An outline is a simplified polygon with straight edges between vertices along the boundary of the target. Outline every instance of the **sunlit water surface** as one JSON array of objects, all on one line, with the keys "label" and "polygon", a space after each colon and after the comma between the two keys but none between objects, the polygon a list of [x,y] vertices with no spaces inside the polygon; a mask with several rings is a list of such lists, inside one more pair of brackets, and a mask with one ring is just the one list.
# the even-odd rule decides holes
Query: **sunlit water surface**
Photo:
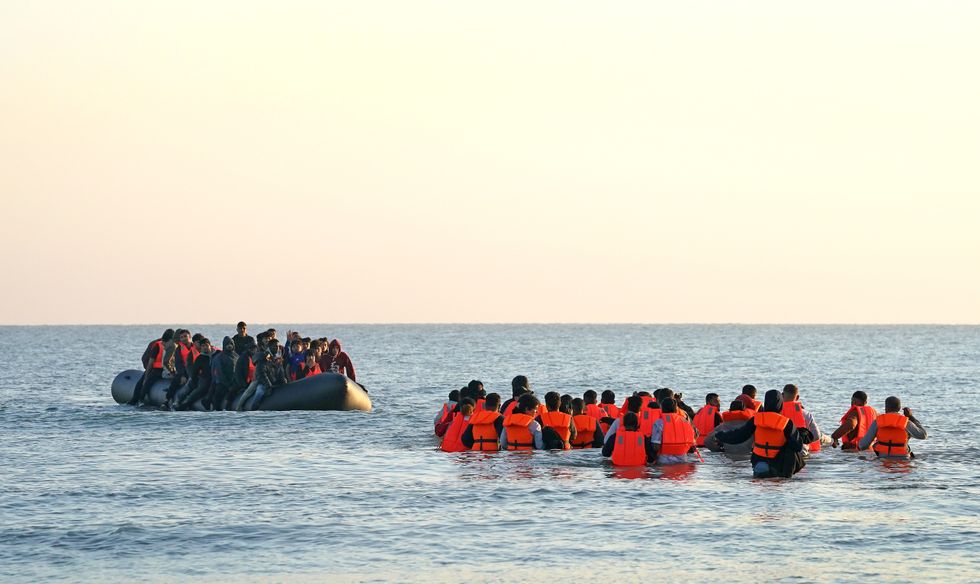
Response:
[{"label": "sunlit water surface", "polygon": [[[0,327],[0,579],[15,581],[331,580],[464,581],[537,580],[595,581],[676,578],[707,581],[761,579],[804,581],[977,581],[980,546],[977,446],[980,327],[562,326],[527,325],[471,326],[298,326],[305,334],[342,338],[374,400],[374,412],[168,413],[115,405],[108,392],[115,373],[135,366],[146,343],[163,327]],[[640,476],[616,472],[594,451],[447,455],[437,450],[431,420],[445,394],[475,377],[507,398],[510,378],[525,373],[539,395],[552,389],[578,396],[586,389],[628,391],[669,385],[696,405],[707,391],[718,391],[727,404],[745,382],[767,389],[798,382],[804,402],[827,432],[833,429],[855,389],[866,390],[879,410],[886,395],[899,394],[929,429],[929,441],[915,443],[916,461],[892,464],[827,449],[792,480],[752,480],[749,465],[709,453],[704,464],[647,471]],[[193,326],[215,340],[232,331],[233,326]]]}]

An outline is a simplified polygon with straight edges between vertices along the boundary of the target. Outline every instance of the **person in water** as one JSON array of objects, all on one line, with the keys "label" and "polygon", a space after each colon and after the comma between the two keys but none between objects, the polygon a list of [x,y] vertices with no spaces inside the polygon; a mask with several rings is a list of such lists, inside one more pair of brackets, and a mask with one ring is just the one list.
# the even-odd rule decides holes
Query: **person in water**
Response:
[{"label": "person in water", "polygon": [[744,421],[754,416],[755,410],[751,409],[747,409],[744,402],[739,400],[735,400],[730,403],[729,410],[721,414],[722,422],[737,421]]},{"label": "person in water", "polygon": [[237,325],[237,333],[232,337],[234,344],[234,350],[236,354],[240,356],[255,349],[256,343],[255,339],[251,336],[247,334],[247,326],[244,321],[240,321]]},{"label": "person in water", "polygon": [[500,450],[523,450],[544,449],[544,445],[541,426],[534,418],[540,404],[537,398],[532,393],[526,393],[519,398],[513,412],[505,416],[500,436]]},{"label": "person in water", "polygon": [[347,353],[343,351],[339,339],[335,339],[329,342],[328,352],[321,357],[319,364],[321,371],[326,372],[333,372],[345,375],[353,381],[356,381],[356,373],[352,362]]},{"label": "person in water", "polygon": [[910,458],[915,457],[908,445],[909,437],[924,440],[928,437],[926,430],[913,415],[910,408],[902,408],[900,399],[894,395],[885,399],[885,413],[877,416],[858,445],[858,450],[865,450],[873,445],[876,456],[884,458]]},{"label": "person in water", "polygon": [[222,343],[224,349],[211,357],[212,380],[211,391],[209,398],[212,410],[219,411],[226,409],[225,403],[228,395],[236,385],[235,372],[239,357],[232,337],[225,336]]},{"label": "person in water", "polygon": [[717,393],[708,393],[705,398],[705,405],[694,414],[693,418],[693,422],[698,434],[696,441],[696,446],[703,446],[705,437],[709,435],[713,429],[724,422],[720,412],[720,400]]},{"label": "person in water", "polygon": [[660,402],[661,416],[654,421],[651,429],[650,442],[656,455],[656,462],[662,465],[683,463],[688,462],[687,453],[695,447],[695,430],[688,418],[677,412],[676,403],[673,399],[668,397]]},{"label": "person in water", "polygon": [[144,367],[144,373],[135,386],[133,395],[127,405],[139,405],[149,393],[154,383],[163,378],[165,345],[172,340],[175,330],[167,328],[163,333],[161,337],[150,342],[143,354],[141,360]]},{"label": "person in water", "polygon": [[546,411],[541,413],[536,420],[543,427],[543,438],[546,449],[570,449],[570,442],[576,438],[575,429],[572,419],[572,415],[560,411],[560,395],[556,392],[552,391],[545,394],[545,401]]},{"label": "person in water", "polygon": [[462,398],[459,405],[459,411],[454,413],[454,417],[447,430],[443,438],[441,445],[441,449],[446,452],[459,452],[469,450],[462,441],[462,434],[468,429],[471,417],[475,409],[475,402],[469,398]]},{"label": "person in water", "polygon": [[503,431],[504,417],[499,413],[500,397],[498,393],[491,393],[486,396],[482,410],[475,411],[469,420],[469,425],[464,431],[461,438],[462,444],[470,450],[483,451],[497,451],[499,447],[499,438]]},{"label": "person in water", "polygon": [[804,467],[806,463],[802,454],[804,443],[812,441],[812,437],[807,429],[797,429],[791,420],[782,414],[783,403],[781,393],[776,390],[771,390],[766,393],[763,409],[738,428],[728,431],[716,432],[715,436],[719,442],[726,444],[738,444],[754,436],[754,445],[750,459],[753,469],[753,476],[757,478],[791,477]]},{"label": "person in water", "polygon": [[[615,466],[641,466],[653,461],[657,455],[650,441],[639,429],[639,419],[635,411],[627,411],[617,422],[616,426],[606,438],[601,452],[603,457],[610,458]],[[640,396],[631,396],[631,399]]]},{"label": "person in water", "polygon": [[[612,422],[605,434],[604,442],[608,442],[610,437],[618,430],[622,423],[626,413],[633,413],[637,415],[638,425],[640,418],[640,414],[644,401],[642,396],[635,394],[627,398],[620,416]],[[652,418],[649,426],[652,428]]]},{"label": "person in water", "polygon": [[820,451],[821,431],[813,418],[812,414],[803,407],[799,400],[799,388],[794,384],[786,384],[782,390],[783,406],[782,415],[789,417],[798,428],[807,428],[815,440],[805,446],[806,453]]},{"label": "person in water", "polygon": [[867,405],[868,397],[864,391],[857,391],[852,394],[851,406],[841,419],[840,425],[831,436],[833,448],[837,448],[843,440],[842,446],[842,450],[857,450],[860,443],[878,414],[872,407]]},{"label": "person in water", "polygon": [[505,401],[501,406],[501,411],[505,416],[510,414],[516,406],[519,398],[524,394],[531,393],[530,384],[527,377],[523,375],[518,375],[513,378],[511,383],[512,387],[512,397]]},{"label": "person in water", "polygon": [[[604,432],[599,422],[599,418],[588,413],[586,402],[581,398],[576,398],[571,401],[572,423],[574,427],[575,438],[571,439],[570,444],[572,449],[595,448],[603,447]],[[597,395],[593,391],[592,397],[593,401]]]},{"label": "person in water", "polygon": [[761,403],[755,399],[758,391],[754,385],[749,384],[744,386],[743,387],[740,395],[736,399],[740,401],[745,405],[745,409],[757,411],[760,409]]}]

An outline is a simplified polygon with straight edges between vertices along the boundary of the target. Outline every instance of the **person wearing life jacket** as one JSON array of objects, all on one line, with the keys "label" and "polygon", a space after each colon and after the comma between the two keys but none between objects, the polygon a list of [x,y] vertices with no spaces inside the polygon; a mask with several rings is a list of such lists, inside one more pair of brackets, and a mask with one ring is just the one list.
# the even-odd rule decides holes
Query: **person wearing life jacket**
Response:
[{"label": "person wearing life jacket", "polygon": [[747,409],[744,402],[736,399],[735,401],[731,402],[729,410],[721,413],[722,422],[737,421],[744,421],[753,417],[756,411],[752,409]]},{"label": "person wearing life jacket", "polygon": [[570,443],[576,436],[571,414],[560,411],[561,402],[560,395],[553,391],[545,394],[545,411],[540,413],[537,420],[541,425],[546,449],[570,449]]},{"label": "person wearing life jacket", "polygon": [[[624,408],[620,410],[620,416],[611,423],[604,436],[604,443],[607,442],[614,432],[615,433],[622,424],[626,413],[632,412],[637,415],[638,424],[638,428],[641,427],[642,421],[640,412],[643,404],[643,400],[641,396],[635,394],[628,397],[624,405]],[[649,424],[652,429],[653,420],[651,418]],[[652,414],[648,412],[646,417],[650,418]]]},{"label": "person wearing life jacket", "polygon": [[179,331],[178,339],[173,356],[174,372],[170,386],[168,387],[163,406],[166,409],[171,409],[174,404],[174,395],[189,380],[188,363],[194,349],[189,330],[183,329]]},{"label": "person wearing life jacket", "polygon": [[833,449],[841,446],[842,450],[858,450],[859,443],[878,416],[877,411],[872,407],[867,405],[867,394],[862,391],[857,391],[852,394],[851,406],[841,419],[840,425],[831,436]]},{"label": "person wearing life jacket", "polygon": [[168,328],[163,333],[161,337],[150,342],[142,355],[141,360],[144,367],[144,373],[134,388],[133,397],[129,400],[128,405],[139,405],[149,393],[154,383],[163,378],[164,366],[163,360],[166,343],[170,342],[174,334],[174,330]]},{"label": "person wearing life jacket", "polygon": [[283,365],[283,359],[277,338],[267,336],[265,350],[260,353],[256,361],[255,378],[242,395],[238,402],[237,407],[240,412],[247,406],[251,412],[257,410],[264,399],[271,395],[277,387],[284,385],[288,382]]},{"label": "person wearing life jacket", "polygon": [[[636,391],[632,394],[635,396],[639,396],[642,402],[640,407],[641,411],[650,403],[656,401],[654,395],[647,391],[641,391]],[[620,409],[621,412],[627,409],[627,405],[625,399]],[[641,423],[642,425],[642,418]]]},{"label": "person wearing life jacket", "polygon": [[748,436],[742,443],[734,444],[724,444],[718,441],[716,437],[718,433],[740,428],[745,422],[756,414],[755,410],[746,410],[743,401],[736,400],[731,402],[729,410],[720,414],[722,421],[711,433],[704,437],[704,446],[714,452],[723,452],[733,460],[749,456],[753,447],[752,435]]},{"label": "person wearing life jacket", "polygon": [[877,456],[883,458],[915,458],[910,449],[908,443],[910,437],[922,440],[928,439],[926,430],[913,415],[910,408],[902,408],[900,399],[894,395],[885,399],[885,413],[878,415],[858,445],[858,450],[865,450],[872,445]]},{"label": "person wearing life jacket", "polygon": [[527,377],[523,375],[518,375],[513,378],[511,383],[512,387],[512,397],[505,401],[501,406],[501,411],[505,416],[511,414],[516,406],[519,398],[526,393],[531,393],[530,384]]},{"label": "person wearing life jacket", "polygon": [[460,400],[459,411],[454,413],[454,417],[441,442],[441,450],[445,452],[460,452],[468,450],[461,440],[463,432],[468,428],[470,419],[474,412],[475,402],[469,398],[464,398]]},{"label": "person wearing life jacket", "polygon": [[544,444],[541,426],[534,418],[540,404],[536,396],[531,393],[525,393],[517,400],[517,404],[511,414],[505,415],[500,436],[500,450],[523,450],[544,449]]},{"label": "person wearing life jacket", "polygon": [[[442,404],[434,419],[434,428],[438,429],[441,424],[445,424],[446,421],[450,419],[453,412],[460,399],[460,390],[453,390],[449,392],[447,401]],[[445,429],[449,429],[447,425],[442,434],[436,433],[437,436],[445,435],[444,434]]]},{"label": "person wearing life jacket", "polygon": [[482,410],[477,408],[470,418],[469,425],[464,431],[461,437],[461,441],[466,448],[477,451],[497,451],[499,447],[499,438],[503,429],[504,417],[499,413],[500,397],[498,393],[490,393],[485,398]]},{"label": "person wearing life jacket", "polygon": [[[247,348],[244,352],[240,354],[236,362],[234,372],[234,381],[226,397],[226,401],[224,405],[225,409],[232,409],[237,399],[248,387],[254,379],[255,365],[255,354],[257,353],[259,345],[254,345]],[[260,332],[258,343],[264,344],[264,338]]]},{"label": "person wearing life jacket", "polygon": [[604,390],[601,395],[601,400],[599,407],[603,412],[603,416],[600,420],[600,425],[602,428],[605,436],[608,432],[610,426],[620,415],[620,408],[615,404],[616,396],[612,390]]},{"label": "person wearing life jacket", "polygon": [[726,444],[737,444],[753,437],[753,450],[750,458],[755,478],[790,477],[804,467],[806,463],[802,453],[804,443],[812,441],[812,437],[807,429],[797,429],[791,420],[781,414],[783,405],[781,394],[778,390],[771,390],[766,393],[763,409],[736,429],[716,432],[714,436],[719,441]]},{"label": "person wearing life jacket", "polygon": [[[180,410],[188,409],[199,399],[209,396],[212,383],[212,376],[211,359],[213,351],[210,340],[202,336],[197,342],[199,352],[189,369],[190,379],[188,383],[189,392],[182,396],[178,395],[175,409]],[[204,400],[203,405],[210,409],[210,404]]]},{"label": "person wearing life jacket", "polygon": [[753,385],[750,384],[743,387],[740,395],[736,399],[740,401],[745,405],[745,409],[748,410],[759,411],[762,404],[754,398],[757,396],[757,388]]},{"label": "person wearing life jacket", "polygon": [[719,412],[720,408],[720,402],[718,394],[714,393],[708,393],[705,398],[705,404],[693,417],[693,422],[698,434],[696,441],[696,446],[703,446],[705,437],[709,435],[714,428],[723,422],[722,417]]},{"label": "person wearing life jacket", "polygon": [[290,373],[290,379],[294,381],[317,375],[321,373],[313,352],[306,352],[303,363],[298,368]]},{"label": "person wearing life jacket", "polygon": [[687,453],[694,447],[696,438],[694,428],[686,417],[678,413],[675,401],[671,398],[665,398],[659,401],[661,414],[653,424],[650,438],[650,442],[656,455],[656,463],[662,465],[683,463],[688,462]]},{"label": "person wearing life jacket", "polygon": [[604,433],[598,420],[587,413],[587,405],[583,399],[579,398],[574,398],[571,403],[572,413],[572,423],[574,427],[576,437],[570,441],[571,449],[595,448],[601,448],[603,445]]},{"label": "person wearing life jacket", "polygon": [[819,451],[821,447],[821,432],[811,414],[804,408],[799,400],[799,388],[794,384],[786,384],[782,390],[783,406],[782,414],[791,419],[797,428],[807,428],[815,439],[805,446],[804,453],[815,452]]},{"label": "person wearing life jacket", "polygon": [[[628,410],[618,422],[622,422],[605,439],[601,452],[603,457],[610,458],[614,466],[643,466],[655,459],[656,454],[650,441],[639,429],[639,420],[635,412]],[[641,403],[638,398],[637,403]]]},{"label": "person wearing life jacket", "polygon": [[229,335],[223,338],[223,350],[217,352],[210,359],[212,384],[208,398],[212,410],[219,411],[224,410],[227,395],[235,385],[234,371],[239,357],[235,350],[234,342]]},{"label": "person wearing life jacket", "polygon": [[598,395],[596,391],[590,389],[585,391],[583,394],[584,414],[591,416],[598,421],[606,415],[597,403]]}]

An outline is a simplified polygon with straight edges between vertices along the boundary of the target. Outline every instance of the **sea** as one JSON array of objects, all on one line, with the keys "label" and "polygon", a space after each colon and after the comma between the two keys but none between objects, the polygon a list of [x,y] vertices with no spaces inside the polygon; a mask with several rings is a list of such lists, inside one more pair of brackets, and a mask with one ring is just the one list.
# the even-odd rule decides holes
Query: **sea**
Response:
[{"label": "sea", "polygon": [[[974,432],[980,424],[980,326],[531,325],[337,325],[274,323],[252,325],[251,333],[270,327],[341,339],[374,403],[372,412],[164,412],[119,405],[110,397],[110,383],[119,371],[138,367],[142,350],[168,326],[0,326],[0,582],[604,582],[609,581],[980,582],[980,449]],[[879,411],[887,395],[899,396],[928,429],[928,440],[914,442],[915,461],[884,463],[871,456],[824,448],[793,479],[753,480],[749,463],[705,451],[704,462],[625,473],[610,466],[596,450],[519,453],[442,453],[433,434],[434,417],[450,391],[476,378],[506,398],[517,374],[527,375],[536,394],[613,390],[619,401],[634,391],[671,387],[697,408],[712,391],[727,405],[750,382],[762,392],[793,382],[824,432],[833,432],[854,390],[864,390]],[[217,340],[234,333],[234,326],[173,323]]]}]

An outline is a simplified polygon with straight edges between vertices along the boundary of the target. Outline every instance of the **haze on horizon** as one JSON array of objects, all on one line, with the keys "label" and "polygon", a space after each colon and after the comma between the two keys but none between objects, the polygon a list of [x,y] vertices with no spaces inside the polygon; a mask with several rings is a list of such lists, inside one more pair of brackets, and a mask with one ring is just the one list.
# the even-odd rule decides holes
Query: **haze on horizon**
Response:
[{"label": "haze on horizon", "polygon": [[980,49],[980,4],[971,2],[681,3],[494,2],[75,2],[43,0],[0,4],[0,210],[3,214],[0,323],[374,322],[980,323],[980,78],[974,73]]}]

